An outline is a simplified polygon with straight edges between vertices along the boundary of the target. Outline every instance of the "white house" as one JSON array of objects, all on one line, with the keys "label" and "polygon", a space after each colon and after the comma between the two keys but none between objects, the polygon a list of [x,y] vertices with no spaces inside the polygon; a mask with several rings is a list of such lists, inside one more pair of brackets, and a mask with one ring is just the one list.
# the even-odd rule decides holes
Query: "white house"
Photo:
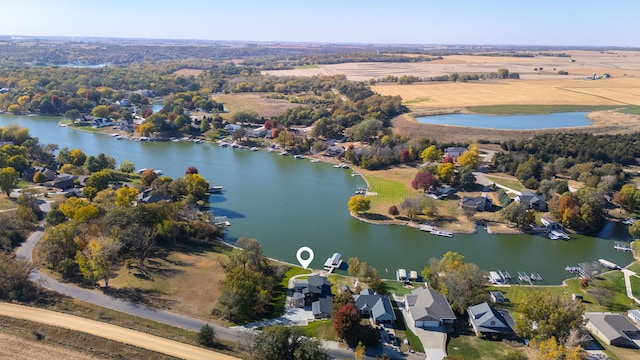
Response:
[{"label": "white house", "polygon": [[241,129],[241,125],[235,124],[228,124],[224,126],[224,130],[229,131],[227,132],[232,133],[236,131],[237,130]]}]

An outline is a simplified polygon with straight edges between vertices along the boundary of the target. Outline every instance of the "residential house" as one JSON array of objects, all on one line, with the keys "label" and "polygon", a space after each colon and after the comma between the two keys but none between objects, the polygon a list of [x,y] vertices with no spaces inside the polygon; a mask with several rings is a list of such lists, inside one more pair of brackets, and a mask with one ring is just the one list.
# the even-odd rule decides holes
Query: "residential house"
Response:
[{"label": "residential house", "polygon": [[105,118],[93,118],[92,121],[92,125],[97,128],[101,128],[111,126],[115,125],[114,124],[111,119]]},{"label": "residential house", "polygon": [[508,302],[508,300],[501,291],[490,291],[489,294],[492,301],[492,302],[497,303],[504,303]]},{"label": "residential house", "polygon": [[38,166],[34,166],[33,168],[28,169],[23,172],[22,178],[27,181],[31,182],[37,172],[42,172],[45,176],[46,181],[51,181],[55,178],[56,174],[56,171],[52,169]]},{"label": "residential house", "polygon": [[457,190],[448,185],[442,185],[444,186],[440,186],[436,187],[433,191],[430,191],[426,192],[426,196],[439,200],[447,197],[452,194],[456,193]]},{"label": "residential house", "polygon": [[116,122],[116,125],[117,129],[128,132],[134,132],[134,125],[132,121],[129,121],[121,119]]},{"label": "residential house", "polygon": [[62,190],[66,190],[74,187],[77,177],[73,175],[67,174],[60,174],[60,175],[56,177],[53,181],[49,182],[48,182],[46,186],[55,187]]},{"label": "residential house", "polygon": [[370,319],[370,321],[378,325],[392,326],[396,319],[396,317],[389,296],[377,294],[369,289],[364,289],[358,294],[353,295],[353,297],[356,307],[361,312],[362,316]]},{"label": "residential house", "polygon": [[123,107],[130,107],[132,105],[130,100],[125,98],[118,102],[119,105]]},{"label": "residential house", "polygon": [[341,146],[335,145],[331,145],[333,146],[328,146],[326,150],[326,156],[330,156],[330,157],[342,155],[345,152],[345,148]]},{"label": "residential house", "polygon": [[533,209],[539,211],[547,211],[547,204],[545,200],[542,196],[536,194],[529,190],[524,190],[521,194],[516,196],[516,201],[518,201],[524,205],[528,208]]},{"label": "residential house", "polygon": [[515,336],[515,322],[507,310],[497,310],[486,302],[474,306],[470,306],[467,310],[472,328],[478,337],[496,339],[510,338]]},{"label": "residential house", "polygon": [[482,196],[474,197],[464,196],[460,202],[460,206],[463,208],[474,209],[480,212],[490,210],[492,206],[492,200],[486,196]]},{"label": "residential house", "polygon": [[247,132],[247,136],[253,138],[261,138],[267,135],[269,132],[264,126],[258,128],[252,129]]},{"label": "residential house", "polygon": [[455,159],[459,158],[461,154],[468,150],[466,149],[468,148],[460,147],[448,147],[444,149],[444,157],[451,157]]},{"label": "residential house", "polygon": [[603,313],[595,313],[586,313],[582,316],[587,320],[586,327],[589,331],[606,343],[615,346],[639,349],[640,347],[632,338],[638,338],[640,331],[628,318],[621,314]]},{"label": "residential house", "polygon": [[166,202],[170,202],[171,198],[168,196],[159,192],[154,192],[155,189],[147,189],[142,192],[136,195],[136,202],[139,204],[146,204],[162,202],[162,201]]},{"label": "residential house", "polygon": [[411,294],[405,295],[405,310],[409,312],[413,320],[415,327],[422,328],[428,328],[449,327],[456,322],[456,317],[445,297],[441,294],[431,289],[425,288],[419,288],[413,290]]},{"label": "residential house", "polygon": [[241,125],[235,124],[227,124],[224,126],[224,130],[225,130],[232,134],[233,133],[237,130],[241,129]]},{"label": "residential house", "polygon": [[326,277],[323,277],[318,275],[314,275],[304,280],[296,280],[294,283],[294,288],[293,299],[295,307],[302,307],[311,306],[314,318],[318,319],[331,317],[332,312],[333,296],[331,292],[331,285]]}]

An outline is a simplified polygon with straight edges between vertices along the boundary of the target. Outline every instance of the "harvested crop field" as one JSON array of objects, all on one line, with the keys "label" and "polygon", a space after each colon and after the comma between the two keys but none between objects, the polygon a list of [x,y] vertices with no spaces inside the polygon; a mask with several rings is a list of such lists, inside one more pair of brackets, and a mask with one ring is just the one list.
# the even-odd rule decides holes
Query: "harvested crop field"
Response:
[{"label": "harvested crop field", "polygon": [[[267,118],[280,115],[285,111],[290,108],[301,106],[300,104],[291,103],[288,99],[273,99],[267,98],[265,93],[240,93],[238,94],[219,94],[214,96],[213,99],[217,102],[224,104],[224,107],[230,111],[230,113],[241,111],[255,111],[260,116]],[[229,118],[230,114],[222,114],[223,118]]]},{"label": "harvested crop field", "polygon": [[0,358],[4,359],[25,360],[47,360],[52,359],[81,360],[102,359],[80,352],[49,344],[45,342],[40,342],[33,340],[28,340],[6,334],[0,333]]},{"label": "harvested crop field", "polygon": [[[503,56],[469,55],[454,55],[446,56],[441,60],[416,63],[402,63],[368,62],[318,65],[315,69],[306,68],[287,70],[272,70],[263,72],[269,74],[285,76],[307,76],[345,74],[349,80],[360,81],[383,78],[389,75],[397,76],[411,75],[423,78],[428,78],[450,74],[456,72],[462,74],[484,74],[496,71],[500,68],[506,68],[513,72],[519,72],[521,79],[552,79],[575,78],[607,73],[614,77],[640,77],[640,52],[634,51],[610,51],[606,52],[592,51],[557,51],[569,56],[545,56],[525,57]],[[570,75],[557,75],[560,70],[568,72]]]},{"label": "harvested crop field", "polygon": [[463,83],[442,82],[417,83],[409,85],[385,84],[371,87],[374,91],[383,95],[401,96],[406,105],[413,110],[463,107],[470,106],[503,105],[518,104],[563,105],[567,104],[612,106],[625,105],[640,105],[640,78],[611,78],[598,80],[570,79],[536,80],[494,80]]}]

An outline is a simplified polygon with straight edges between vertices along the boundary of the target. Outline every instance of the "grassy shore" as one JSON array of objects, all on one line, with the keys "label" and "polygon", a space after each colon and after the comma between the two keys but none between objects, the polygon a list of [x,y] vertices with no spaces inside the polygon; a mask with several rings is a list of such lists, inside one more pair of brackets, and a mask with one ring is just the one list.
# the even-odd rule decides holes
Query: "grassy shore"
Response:
[{"label": "grassy shore", "polygon": [[617,108],[616,106],[601,106],[579,105],[489,105],[485,106],[469,106],[465,108],[472,113],[494,115],[509,115],[532,114],[545,114],[565,112],[587,112],[605,110],[609,110]]}]

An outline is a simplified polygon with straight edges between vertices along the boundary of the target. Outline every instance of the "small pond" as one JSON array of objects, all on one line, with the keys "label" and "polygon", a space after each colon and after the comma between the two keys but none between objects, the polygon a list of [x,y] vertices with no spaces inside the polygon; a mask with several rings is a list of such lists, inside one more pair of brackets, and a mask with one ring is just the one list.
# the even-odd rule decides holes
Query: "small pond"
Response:
[{"label": "small pond", "polygon": [[506,130],[521,130],[544,129],[589,126],[592,122],[586,116],[588,112],[563,112],[561,113],[542,114],[500,115],[460,114],[436,115],[432,116],[417,117],[416,120],[421,123],[429,124],[470,127],[499,129]]}]

